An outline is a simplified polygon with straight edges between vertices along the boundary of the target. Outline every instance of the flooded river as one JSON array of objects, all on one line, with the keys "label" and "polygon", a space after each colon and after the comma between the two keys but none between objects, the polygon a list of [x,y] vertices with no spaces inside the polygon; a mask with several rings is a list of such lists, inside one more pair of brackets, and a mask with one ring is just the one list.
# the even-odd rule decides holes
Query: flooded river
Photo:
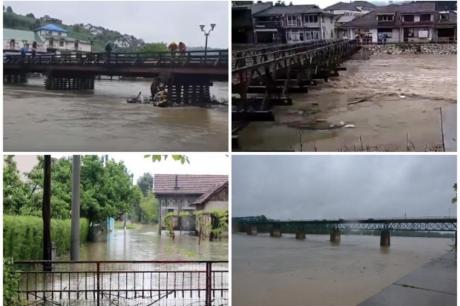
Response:
[{"label": "flooded river", "polygon": [[[159,108],[146,104],[127,104],[125,98],[137,95],[140,90],[145,97],[150,93],[150,81],[106,80],[96,81],[94,91],[58,91],[44,90],[43,78],[30,78],[27,85],[4,85],[4,147],[6,151],[226,151],[228,144],[228,113],[227,106],[218,106],[210,108],[186,107]],[[229,84],[222,82],[215,82],[211,89],[211,94],[219,100],[228,100],[227,88]]]},{"label": "flooded river", "polygon": [[318,85],[311,87],[310,93],[290,95],[294,101],[292,106],[274,108],[275,122],[253,122],[240,132],[240,143],[243,150],[332,151],[344,150],[349,151],[361,150],[398,151],[414,150],[419,151],[442,149],[442,139],[440,113],[439,108],[442,108],[444,123],[446,150],[455,151],[456,145],[456,55],[422,55],[391,55],[373,56],[368,60],[349,60],[342,65],[348,70],[339,72],[340,76],[332,78],[328,82],[318,81]]},{"label": "flooded river", "polygon": [[343,235],[340,245],[330,244],[328,235],[307,235],[306,240],[296,240],[292,235],[285,235],[281,238],[271,238],[267,235],[249,236],[242,234],[234,234],[232,240],[232,302],[234,306],[271,306],[294,305],[325,306],[350,306],[355,305],[374,295],[406,274],[450,250],[451,239],[439,238],[391,237],[391,248],[379,248],[379,236],[355,236]]}]

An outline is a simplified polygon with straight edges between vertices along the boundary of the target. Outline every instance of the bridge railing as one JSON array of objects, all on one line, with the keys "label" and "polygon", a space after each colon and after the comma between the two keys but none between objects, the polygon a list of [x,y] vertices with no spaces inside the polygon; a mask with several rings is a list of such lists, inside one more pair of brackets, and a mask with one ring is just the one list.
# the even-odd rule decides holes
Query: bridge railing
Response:
[{"label": "bridge railing", "polygon": [[20,64],[59,65],[140,65],[144,66],[173,65],[179,66],[194,65],[219,66],[224,66],[228,64],[228,50],[210,50],[205,53],[204,51],[168,52],[142,53],[143,52],[133,53],[129,52],[117,53],[64,53],[58,54],[54,53],[40,54],[35,56],[31,53],[26,53],[26,55],[6,53],[3,57],[3,64]]},{"label": "bridge railing", "polygon": [[232,71],[233,73],[244,70],[254,68],[269,63],[280,61],[287,60],[295,56],[300,56],[310,52],[313,52],[321,48],[338,47],[348,45],[356,45],[356,40],[320,40],[293,46],[288,45],[280,49],[271,49],[267,50],[263,49],[259,49],[251,51],[243,51],[236,54],[232,59]]},{"label": "bridge railing", "polygon": [[16,272],[21,279],[17,292],[19,300],[26,303],[34,304],[38,302],[63,303],[74,303],[79,301],[93,305],[107,305],[114,302],[130,305],[149,305],[158,302],[154,305],[162,305],[161,301],[172,300],[209,306],[214,305],[228,305],[228,261],[222,261],[15,261]]}]

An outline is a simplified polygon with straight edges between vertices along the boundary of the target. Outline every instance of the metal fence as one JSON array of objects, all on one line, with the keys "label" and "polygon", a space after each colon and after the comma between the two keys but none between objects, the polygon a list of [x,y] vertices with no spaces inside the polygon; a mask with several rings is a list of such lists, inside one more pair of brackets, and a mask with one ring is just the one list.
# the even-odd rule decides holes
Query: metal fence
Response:
[{"label": "metal fence", "polygon": [[18,299],[30,305],[167,305],[228,305],[228,262],[224,261],[18,261],[14,263],[21,280],[17,291]]}]

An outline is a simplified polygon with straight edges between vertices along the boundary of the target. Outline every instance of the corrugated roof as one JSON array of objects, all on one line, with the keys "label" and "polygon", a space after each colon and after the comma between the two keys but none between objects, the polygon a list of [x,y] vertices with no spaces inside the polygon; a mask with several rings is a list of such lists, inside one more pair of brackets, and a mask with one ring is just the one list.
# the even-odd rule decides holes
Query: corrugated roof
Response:
[{"label": "corrugated roof", "polygon": [[38,43],[42,42],[38,35],[34,34],[36,33],[32,31],[21,30],[5,28],[3,30],[3,40],[9,40],[13,39],[17,41],[26,41],[31,42],[35,41]]},{"label": "corrugated roof", "polygon": [[54,24],[47,24],[45,25],[40,27],[35,30],[44,30],[58,32],[67,32],[69,31],[65,30],[58,26]]},{"label": "corrugated roof", "polygon": [[288,5],[284,6],[273,6],[261,12],[254,15],[254,16],[258,17],[269,16],[273,16],[287,14],[292,14],[313,13],[317,13],[324,12],[316,5]]},{"label": "corrugated roof", "polygon": [[[189,175],[177,174],[179,175],[171,174],[156,174],[154,177],[154,193],[159,194],[202,194],[208,192],[212,188],[221,183],[228,182],[228,176],[224,175]],[[176,179],[177,181],[177,188],[176,185]]]},{"label": "corrugated roof", "polygon": [[211,197],[219,192],[223,189],[228,187],[228,181],[224,181],[226,182],[222,182],[219,184],[217,184],[210,188],[207,192],[203,193],[200,197],[193,202],[192,205],[196,205],[206,203]]},{"label": "corrugated roof", "polygon": [[330,6],[325,8],[324,10],[329,11],[338,10],[342,10],[359,11],[359,7],[360,8],[364,10],[371,10],[376,8],[377,6],[372,3],[365,1],[354,1],[352,2],[339,2]]}]

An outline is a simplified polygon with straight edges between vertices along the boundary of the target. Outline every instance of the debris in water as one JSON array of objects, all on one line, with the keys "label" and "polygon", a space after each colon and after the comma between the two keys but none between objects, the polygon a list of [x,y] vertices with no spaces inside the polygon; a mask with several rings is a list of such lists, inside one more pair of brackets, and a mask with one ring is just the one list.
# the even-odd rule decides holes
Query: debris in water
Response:
[{"label": "debris in water", "polygon": [[355,125],[353,124],[347,124],[343,127],[346,128],[355,128]]}]

